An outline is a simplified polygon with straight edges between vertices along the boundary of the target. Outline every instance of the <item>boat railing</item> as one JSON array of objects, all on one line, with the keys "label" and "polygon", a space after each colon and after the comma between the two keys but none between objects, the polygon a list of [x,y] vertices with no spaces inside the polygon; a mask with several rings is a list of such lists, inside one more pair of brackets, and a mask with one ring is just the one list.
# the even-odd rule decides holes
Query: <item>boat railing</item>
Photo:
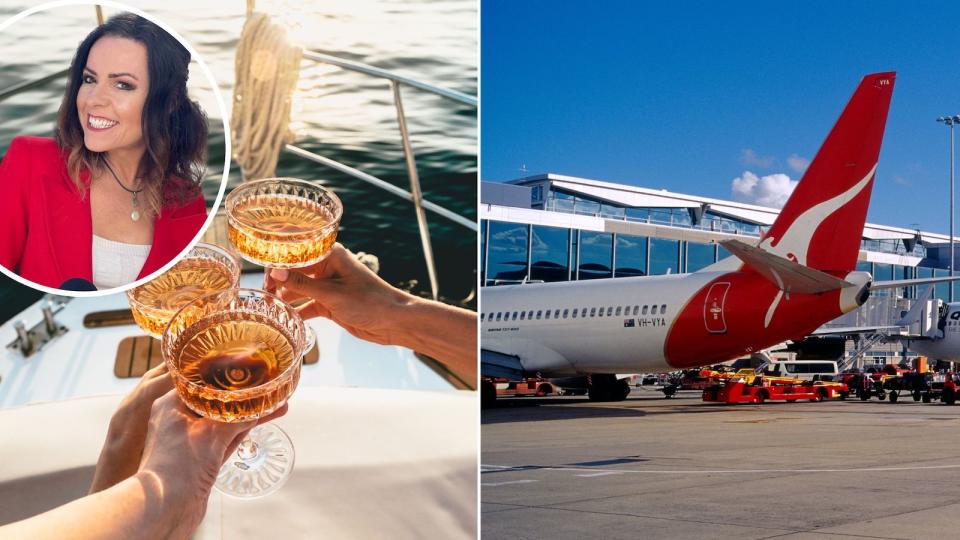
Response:
[{"label": "boat railing", "polygon": [[[412,147],[401,95],[401,87],[405,86],[432,93],[447,99],[476,108],[478,99],[458,91],[437,86],[366,64],[318,52],[305,50],[302,57],[318,62],[336,66],[340,68],[387,80],[390,82],[411,190],[407,191],[384,180],[332,159],[290,144],[285,145],[285,150],[300,157],[334,169],[413,203],[415,208],[421,242],[431,287],[432,298],[438,299],[439,289],[429,231],[424,210],[433,212],[475,232],[479,230],[476,222],[423,198],[415,157]],[[32,89],[43,86],[68,74],[69,68],[36,79],[15,84],[0,91],[0,101]],[[102,10],[97,6],[98,25],[103,23]]]}]

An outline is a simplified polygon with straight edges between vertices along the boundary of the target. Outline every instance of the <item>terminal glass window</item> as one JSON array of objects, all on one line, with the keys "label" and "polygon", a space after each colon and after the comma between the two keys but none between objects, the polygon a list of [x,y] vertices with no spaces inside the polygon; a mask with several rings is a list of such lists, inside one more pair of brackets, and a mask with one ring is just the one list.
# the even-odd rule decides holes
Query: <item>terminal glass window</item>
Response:
[{"label": "terminal glass window", "polygon": [[527,276],[527,255],[528,225],[490,221],[488,247],[488,284],[492,285],[497,279],[509,283],[523,281]]},{"label": "terminal glass window", "polygon": [[569,229],[541,226],[532,226],[532,239],[530,280],[547,282],[564,281],[569,280],[568,269]]},{"label": "terminal glass window", "polygon": [[575,204],[575,213],[587,215],[598,215],[600,211],[600,202],[581,197],[577,197]]},{"label": "terminal glass window", "polygon": [[691,242],[687,242],[686,272],[695,272],[714,263],[714,255],[715,249],[714,244],[706,244]]},{"label": "terminal glass window", "polygon": [[612,261],[612,241],[613,235],[609,233],[600,233],[588,231],[581,231],[580,246],[579,279],[592,279],[612,277],[611,267]]},{"label": "terminal glass window", "polygon": [[873,267],[872,263],[865,261],[858,261],[856,265],[856,271],[867,272],[873,274]]},{"label": "terminal glass window", "polygon": [[875,263],[874,279],[880,281],[885,281],[893,279],[893,265],[879,263]]},{"label": "terminal glass window", "polygon": [[717,262],[732,256],[730,252],[721,245],[717,245]]},{"label": "terminal glass window", "polygon": [[644,222],[648,221],[650,214],[649,208],[625,208],[625,214],[626,220],[631,221]]},{"label": "terminal glass window", "polygon": [[[945,282],[935,284],[934,295],[935,297],[939,298],[945,302],[949,301],[949,283]],[[944,277],[949,276],[949,269],[934,269],[934,277]]]},{"label": "terminal glass window", "polygon": [[625,210],[623,207],[607,203],[602,203],[601,208],[601,216],[610,219],[616,219],[623,220],[625,217]]},{"label": "terminal glass window", "polygon": [[647,245],[648,237],[618,234],[616,238],[616,262],[615,277],[619,277],[642,276],[646,275]]},{"label": "terminal glass window", "polygon": [[480,254],[481,258],[480,263],[480,284],[486,284],[486,276],[484,272],[486,264],[487,227],[487,221],[482,219],[480,223],[481,239]]},{"label": "terminal glass window", "polygon": [[551,190],[548,194],[548,199],[546,209],[562,212],[573,213],[574,209],[574,196],[560,191]]},{"label": "terminal glass window", "polygon": [[679,241],[656,238],[650,238],[650,275],[674,274],[678,273],[679,265]]}]

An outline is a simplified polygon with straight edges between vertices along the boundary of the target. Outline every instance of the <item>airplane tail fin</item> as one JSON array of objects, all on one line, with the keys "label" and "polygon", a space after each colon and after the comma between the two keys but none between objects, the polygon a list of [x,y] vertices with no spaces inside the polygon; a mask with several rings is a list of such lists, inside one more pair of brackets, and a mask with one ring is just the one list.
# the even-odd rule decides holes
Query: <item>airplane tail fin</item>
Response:
[{"label": "airplane tail fin", "polygon": [[854,270],[859,251],[871,191],[895,79],[895,72],[869,74],[863,79],[776,220],[758,245],[764,250],[817,270],[845,272]]}]

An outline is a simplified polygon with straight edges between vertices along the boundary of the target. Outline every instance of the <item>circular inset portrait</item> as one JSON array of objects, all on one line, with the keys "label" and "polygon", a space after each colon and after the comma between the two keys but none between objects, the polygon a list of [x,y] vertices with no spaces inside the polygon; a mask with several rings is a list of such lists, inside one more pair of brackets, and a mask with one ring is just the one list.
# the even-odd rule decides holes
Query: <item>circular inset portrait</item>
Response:
[{"label": "circular inset portrait", "polygon": [[[49,19],[59,10],[84,10],[90,26],[73,51],[58,51],[59,61],[39,51],[31,73],[15,62],[0,91],[0,116],[8,120],[0,133],[0,231],[0,266],[5,274],[37,289],[71,295],[94,295],[126,289],[166,268],[200,236],[212,212],[204,197],[205,183],[224,183],[227,177],[207,179],[208,115],[188,90],[191,60],[198,60],[187,44],[154,21],[137,13],[117,10],[106,17],[91,5],[59,7],[32,13],[7,28],[1,41],[12,40],[35,24],[50,30]],[[16,94],[32,93],[33,108],[25,107]],[[19,127],[9,120],[20,117],[24,123]],[[204,65],[214,91],[216,86]]]}]

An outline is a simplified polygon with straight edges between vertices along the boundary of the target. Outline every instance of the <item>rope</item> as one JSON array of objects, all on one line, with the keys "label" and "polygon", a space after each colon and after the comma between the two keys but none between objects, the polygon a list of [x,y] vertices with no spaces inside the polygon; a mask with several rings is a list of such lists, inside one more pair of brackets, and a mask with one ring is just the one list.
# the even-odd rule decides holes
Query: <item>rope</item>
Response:
[{"label": "rope", "polygon": [[272,22],[268,15],[261,13],[253,13],[247,18],[237,47],[236,60],[236,82],[231,120],[232,140],[234,144],[234,159],[239,163],[244,180],[274,176],[280,151],[284,145],[293,141],[294,135],[289,128],[291,103],[291,97],[299,75],[299,66],[302,55],[301,49],[288,43],[285,28]]}]

